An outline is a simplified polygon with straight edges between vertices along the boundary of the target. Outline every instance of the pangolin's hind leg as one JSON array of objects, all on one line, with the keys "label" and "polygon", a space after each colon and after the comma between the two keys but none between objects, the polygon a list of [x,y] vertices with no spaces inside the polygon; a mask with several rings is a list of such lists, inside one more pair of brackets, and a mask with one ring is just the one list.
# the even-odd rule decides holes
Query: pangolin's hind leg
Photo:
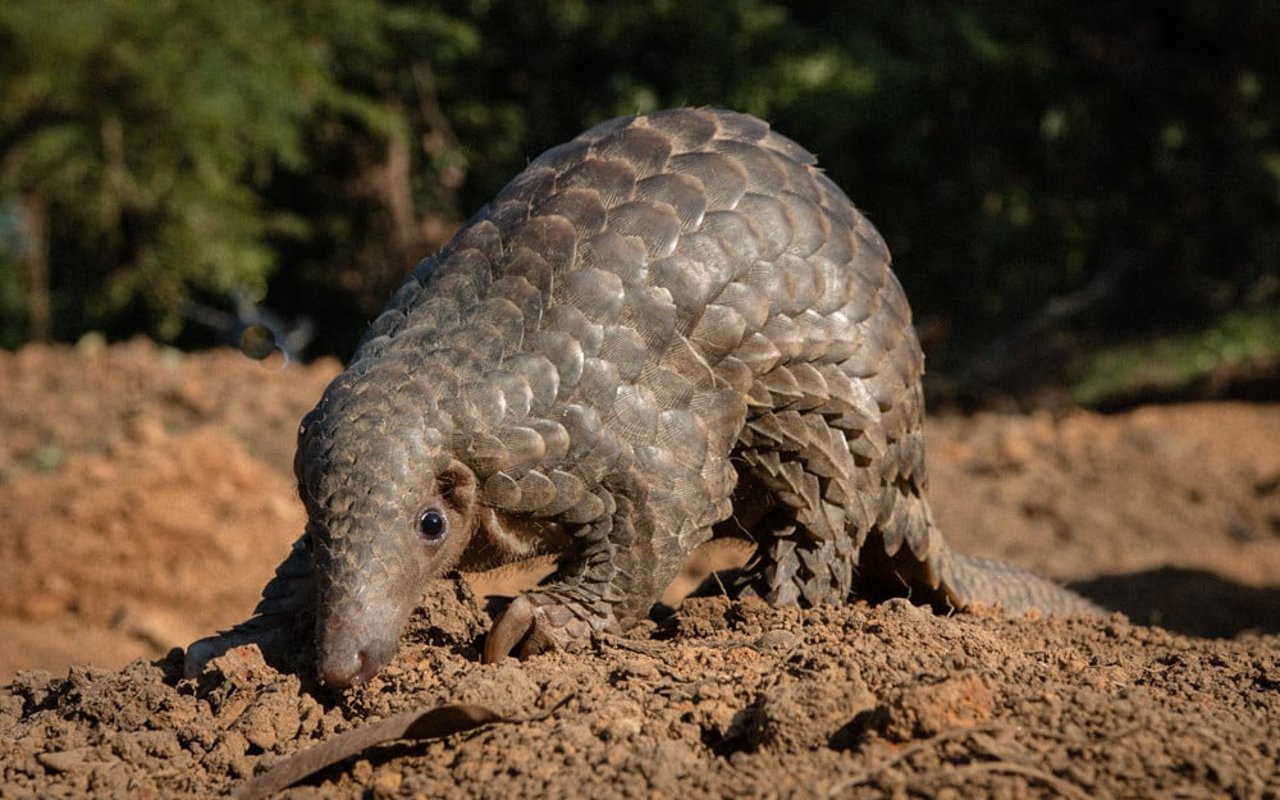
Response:
[{"label": "pangolin's hind leg", "polygon": [[758,519],[753,532],[759,547],[739,589],[777,604],[839,603],[852,597],[881,598],[901,595],[943,609],[990,604],[1015,614],[1034,609],[1049,613],[1106,613],[1095,604],[1021,567],[952,551],[935,524],[925,495],[924,444],[918,421],[923,406],[916,389],[883,428],[849,426],[852,417],[791,411],[769,412],[749,422],[742,439],[755,446],[739,453],[752,474],[777,498],[776,506]]},{"label": "pangolin's hind leg", "polygon": [[845,489],[833,488],[829,474],[827,449],[812,442],[827,442],[819,427],[820,418],[805,425],[814,432],[809,444],[789,452],[744,452],[744,459],[778,499],[776,506],[760,518],[753,531],[759,545],[740,590],[779,604],[841,603],[850,598],[880,599],[899,595],[943,609],[995,604],[1013,614],[1037,609],[1047,613],[1105,613],[1105,609],[1037,574],[1011,564],[956,552],[946,544],[923,494],[923,475],[914,468],[923,464],[923,446],[918,431],[887,447],[885,456],[852,475],[860,497],[845,503],[844,529],[838,529],[833,499],[841,499]]},{"label": "pangolin's hind leg", "polygon": [[[780,605],[838,603],[863,595],[909,595],[938,586],[920,586],[922,556],[940,542],[914,480],[885,465],[915,443],[848,441],[848,435],[823,414],[790,412],[768,414],[769,420],[749,424],[744,439],[767,446],[742,450],[740,456],[752,474],[776,499],[775,507],[757,521],[751,532],[758,548],[745,573],[741,591]],[[909,559],[883,558],[873,564],[862,564],[863,551],[872,547],[884,552],[910,551]],[[788,444],[758,442],[758,430],[779,431]]]}]

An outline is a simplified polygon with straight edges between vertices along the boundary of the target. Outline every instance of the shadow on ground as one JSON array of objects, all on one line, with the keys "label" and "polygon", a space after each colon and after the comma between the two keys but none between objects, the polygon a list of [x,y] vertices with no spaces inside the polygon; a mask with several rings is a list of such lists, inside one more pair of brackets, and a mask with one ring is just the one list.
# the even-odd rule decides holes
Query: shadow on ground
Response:
[{"label": "shadow on ground", "polygon": [[1166,567],[1149,571],[1124,575],[1111,575],[1071,584],[1072,589],[1108,608],[1123,612],[1136,624],[1157,626],[1186,635],[1209,638],[1231,638],[1243,633],[1280,634],[1280,587],[1260,588],[1237,583],[1202,570]]}]

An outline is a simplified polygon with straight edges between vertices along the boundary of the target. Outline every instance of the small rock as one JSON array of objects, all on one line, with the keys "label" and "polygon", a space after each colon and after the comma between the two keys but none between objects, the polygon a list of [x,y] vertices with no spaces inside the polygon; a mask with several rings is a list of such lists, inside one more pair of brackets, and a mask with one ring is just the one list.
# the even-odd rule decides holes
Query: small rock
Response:
[{"label": "small rock", "polygon": [[994,711],[995,699],[991,690],[980,676],[972,675],[931,685],[913,687],[904,691],[876,710],[873,724],[888,740],[901,742],[930,737],[951,729],[973,727],[989,719]]},{"label": "small rock", "polygon": [[833,671],[817,677],[778,684],[767,689],[758,696],[753,704],[738,715],[728,737],[741,739],[749,747],[778,746],[788,749],[804,750],[831,746],[838,733],[860,713],[874,707],[874,698],[860,676],[839,674]]},{"label": "small rock", "polygon": [[91,762],[88,757],[93,752],[93,748],[89,746],[63,751],[41,753],[36,755],[37,762],[54,773],[64,773],[76,771],[87,767],[96,762]]},{"label": "small rock", "polygon": [[371,784],[372,794],[377,798],[388,798],[396,796],[399,792],[400,787],[403,782],[403,773],[395,768],[385,767],[375,772]]},{"label": "small rock", "polygon": [[753,644],[754,648],[760,652],[781,651],[788,651],[794,648],[799,642],[799,637],[790,630],[782,629],[775,629],[766,632],[757,638]]}]

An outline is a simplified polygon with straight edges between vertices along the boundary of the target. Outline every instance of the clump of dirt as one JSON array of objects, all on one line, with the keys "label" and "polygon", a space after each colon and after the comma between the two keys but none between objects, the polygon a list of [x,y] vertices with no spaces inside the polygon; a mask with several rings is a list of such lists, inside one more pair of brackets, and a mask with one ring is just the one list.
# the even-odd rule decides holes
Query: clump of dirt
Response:
[{"label": "clump of dirt", "polygon": [[[34,348],[0,356],[0,392],[21,400],[0,405],[0,673],[13,678],[0,693],[0,761],[5,796],[143,795],[203,797],[231,790],[275,763],[376,718],[446,703],[475,703],[516,720],[433,741],[376,746],[305,780],[286,796],[923,796],[959,797],[1280,796],[1280,450],[1280,406],[1215,404],[1143,409],[1110,418],[1084,413],[934,418],[928,430],[935,513],[956,548],[1024,563],[1072,584],[1096,601],[1128,613],[1106,619],[1010,618],[993,612],[937,616],[902,600],[800,611],[717,597],[693,599],[623,637],[601,636],[575,651],[482,666],[478,652],[490,619],[466,583],[430,586],[394,661],[369,683],[341,694],[321,689],[307,669],[281,674],[251,645],[212,660],[198,679],[182,679],[179,646],[244,617],[303,525],[288,469],[298,420],[337,370],[337,364],[264,366],[232,353],[180,355],[137,341],[104,349]],[[743,554],[722,548],[702,553],[683,585]]]}]

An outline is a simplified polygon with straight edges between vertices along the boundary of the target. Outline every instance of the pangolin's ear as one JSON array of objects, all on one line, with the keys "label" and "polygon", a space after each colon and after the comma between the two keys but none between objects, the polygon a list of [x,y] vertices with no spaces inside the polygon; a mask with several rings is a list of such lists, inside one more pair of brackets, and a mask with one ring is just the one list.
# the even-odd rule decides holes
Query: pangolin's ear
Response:
[{"label": "pangolin's ear", "polygon": [[478,483],[474,472],[460,461],[453,459],[437,478],[437,491],[442,499],[455,511],[471,516],[478,501]]}]

